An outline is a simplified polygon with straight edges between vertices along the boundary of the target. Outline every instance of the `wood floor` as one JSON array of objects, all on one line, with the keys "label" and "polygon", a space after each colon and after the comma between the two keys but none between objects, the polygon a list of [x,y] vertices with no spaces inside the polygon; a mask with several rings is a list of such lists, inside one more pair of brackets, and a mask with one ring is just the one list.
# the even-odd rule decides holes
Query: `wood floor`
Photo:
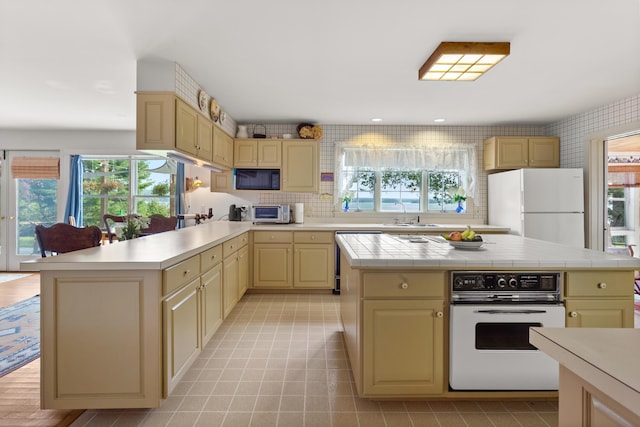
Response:
[{"label": "wood floor", "polygon": [[[65,427],[70,425],[83,411],[58,410],[40,410],[40,363],[38,359],[0,378],[0,426],[56,426]],[[39,275],[35,273],[27,277],[6,282],[0,283],[0,307],[4,307],[39,294]]]}]

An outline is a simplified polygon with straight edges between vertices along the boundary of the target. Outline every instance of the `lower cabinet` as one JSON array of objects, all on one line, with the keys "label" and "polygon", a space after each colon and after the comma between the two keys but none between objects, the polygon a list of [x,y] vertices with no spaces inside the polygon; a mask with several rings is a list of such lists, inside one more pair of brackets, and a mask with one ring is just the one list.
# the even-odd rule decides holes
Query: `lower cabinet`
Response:
[{"label": "lower cabinet", "polygon": [[228,316],[248,287],[248,269],[249,265],[248,256],[248,233],[243,234],[223,243],[223,314],[225,319]]},{"label": "lower cabinet", "polygon": [[443,300],[365,300],[363,312],[364,317],[363,354],[363,392],[365,396],[388,395],[406,396],[424,394],[438,394],[443,392],[444,377],[443,373],[444,337]]},{"label": "lower cabinet", "polygon": [[418,397],[444,394],[445,390],[445,341],[444,324],[445,272],[384,271],[350,269],[343,255],[341,266],[341,278],[346,278],[341,289],[341,316],[344,328],[344,337],[358,393],[363,397]]},{"label": "lower cabinet", "polygon": [[165,364],[164,389],[163,395],[167,397],[199,354],[201,349],[199,344],[198,291],[200,284],[200,278],[197,278],[163,301],[164,335],[165,346],[164,350]]},{"label": "lower cabinet", "polygon": [[283,232],[255,231],[253,248],[254,260],[254,274],[253,287],[260,288],[288,289],[292,288],[309,289],[329,289],[333,288],[334,252],[333,232]]},{"label": "lower cabinet", "polygon": [[206,346],[223,321],[222,304],[221,298],[222,294],[222,266],[220,262],[210,270],[202,275],[201,279],[199,304],[201,321],[200,323],[201,329],[201,347]]},{"label": "lower cabinet", "polygon": [[629,290],[633,282],[633,276],[631,272],[625,271],[595,271],[573,272],[566,272],[565,291],[565,307],[567,316],[566,327],[603,328],[632,328],[634,324],[634,316],[633,297]]}]

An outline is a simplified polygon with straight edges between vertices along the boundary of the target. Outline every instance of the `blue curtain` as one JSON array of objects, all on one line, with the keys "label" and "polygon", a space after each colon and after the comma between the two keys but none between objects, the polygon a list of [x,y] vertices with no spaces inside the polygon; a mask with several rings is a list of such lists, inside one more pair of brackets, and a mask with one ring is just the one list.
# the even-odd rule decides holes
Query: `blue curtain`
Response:
[{"label": "blue curtain", "polygon": [[69,217],[71,216],[75,217],[76,223],[79,228],[83,225],[82,210],[82,180],[83,182],[82,160],[80,155],[73,155],[71,159],[69,187],[65,212],[64,222],[69,223]]},{"label": "blue curtain", "polygon": [[[185,212],[184,207],[185,201],[183,200],[185,180],[184,164],[181,162],[177,162],[176,183],[176,215]],[[179,221],[180,226],[182,222],[183,221]]]}]

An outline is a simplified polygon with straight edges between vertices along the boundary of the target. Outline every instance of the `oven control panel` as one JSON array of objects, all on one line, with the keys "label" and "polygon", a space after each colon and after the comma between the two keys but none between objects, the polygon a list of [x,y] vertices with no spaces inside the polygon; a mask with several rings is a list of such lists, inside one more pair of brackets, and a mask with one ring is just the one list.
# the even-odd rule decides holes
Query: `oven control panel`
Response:
[{"label": "oven control panel", "polygon": [[452,304],[463,303],[493,303],[497,302],[504,303],[510,302],[515,303],[537,303],[556,303],[560,302],[561,284],[561,276],[560,272],[539,271],[535,272],[519,271],[452,271],[451,276],[451,300]]}]

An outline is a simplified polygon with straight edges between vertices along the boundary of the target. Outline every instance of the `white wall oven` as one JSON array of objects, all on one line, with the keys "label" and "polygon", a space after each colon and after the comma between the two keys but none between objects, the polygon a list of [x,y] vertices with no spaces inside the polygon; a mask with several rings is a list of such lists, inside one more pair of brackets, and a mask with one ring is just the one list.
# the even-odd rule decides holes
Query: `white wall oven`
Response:
[{"label": "white wall oven", "polygon": [[452,390],[558,390],[558,365],[556,361],[537,349],[529,343],[529,327],[565,327],[565,310],[560,298],[561,276],[559,272],[491,272],[465,271],[451,273],[450,338],[450,367],[449,384]]}]

